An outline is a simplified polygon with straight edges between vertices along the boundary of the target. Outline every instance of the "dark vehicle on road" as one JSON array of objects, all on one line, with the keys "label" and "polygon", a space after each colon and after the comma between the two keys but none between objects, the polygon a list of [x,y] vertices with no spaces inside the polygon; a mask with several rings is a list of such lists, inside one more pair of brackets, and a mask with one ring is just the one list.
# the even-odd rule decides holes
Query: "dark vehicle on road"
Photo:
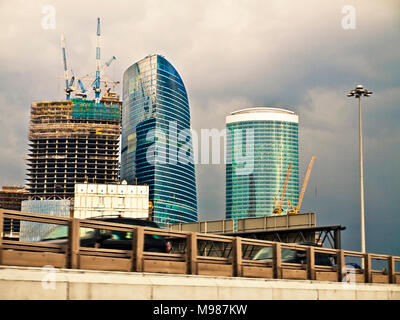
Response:
[{"label": "dark vehicle on road", "polygon": [[[302,250],[296,250],[283,248],[281,251],[281,256],[282,262],[291,263],[306,264],[306,252]],[[332,256],[328,254],[322,253],[315,253],[315,265],[334,266],[334,261]],[[253,258],[253,260],[272,261],[273,257],[273,251],[272,247],[266,247],[259,250]],[[304,242],[298,244],[308,246],[320,247],[318,244],[310,242]]]},{"label": "dark vehicle on road", "polygon": [[[306,262],[306,255],[305,251],[301,250],[296,250],[283,248],[281,251],[281,258],[282,262],[290,263],[305,264]],[[335,256],[324,253],[320,253],[316,252],[315,255],[315,265],[330,266],[336,266],[335,261]],[[266,261],[272,263],[273,255],[273,249],[270,247],[266,247],[259,250],[253,258],[253,260]],[[356,269],[361,270],[361,268],[358,264],[354,263],[347,263],[346,266],[349,269]],[[308,242],[301,242],[300,245],[319,247],[322,247],[316,243]]]},{"label": "dark vehicle on road", "polygon": [[[91,247],[111,249],[128,250],[132,250],[132,232],[117,231],[82,227],[80,229],[80,247]],[[144,241],[144,251],[165,253],[169,253],[171,250],[171,243],[164,238],[163,236],[146,234]],[[139,219],[118,217],[100,217],[87,219],[98,221],[147,227],[156,228],[160,227],[153,221]],[[62,245],[67,244],[68,238],[68,226],[62,225],[64,226],[58,226],[42,238],[40,242],[45,243]]]}]

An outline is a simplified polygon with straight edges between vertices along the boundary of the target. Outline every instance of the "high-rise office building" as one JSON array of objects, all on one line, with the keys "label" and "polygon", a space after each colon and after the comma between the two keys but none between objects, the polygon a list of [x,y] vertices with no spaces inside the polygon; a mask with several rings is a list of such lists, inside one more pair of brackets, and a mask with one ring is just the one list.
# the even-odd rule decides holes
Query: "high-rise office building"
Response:
[{"label": "high-rise office building", "polygon": [[183,81],[174,67],[162,56],[156,54],[147,57],[130,66],[124,73],[123,84],[122,140],[121,147],[121,178],[131,183],[149,184],[150,200],[153,206],[153,220],[164,226],[169,223],[188,222],[197,221],[197,202],[196,185],[192,141],[190,130],[190,113],[187,93]]},{"label": "high-rise office building", "polygon": [[226,157],[226,219],[233,219],[259,216],[272,215],[275,205],[275,199],[280,200],[286,175],[291,164],[291,168],[283,206],[285,210],[289,205],[287,198],[295,208],[297,204],[299,195],[298,180],[298,116],[294,112],[278,108],[257,107],[240,110],[232,113],[226,117],[227,138]]}]

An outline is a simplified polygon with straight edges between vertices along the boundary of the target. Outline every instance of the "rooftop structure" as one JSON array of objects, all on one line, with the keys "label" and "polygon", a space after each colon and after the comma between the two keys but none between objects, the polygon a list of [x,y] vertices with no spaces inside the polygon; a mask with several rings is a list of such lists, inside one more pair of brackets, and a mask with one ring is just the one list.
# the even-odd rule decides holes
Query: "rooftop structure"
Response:
[{"label": "rooftop structure", "polygon": [[84,183],[75,185],[74,208],[74,212],[73,216],[76,218],[85,219],[95,217],[110,215],[118,215],[122,217],[139,218],[149,218],[149,187],[144,185],[128,185],[125,181],[120,184],[90,184]]}]

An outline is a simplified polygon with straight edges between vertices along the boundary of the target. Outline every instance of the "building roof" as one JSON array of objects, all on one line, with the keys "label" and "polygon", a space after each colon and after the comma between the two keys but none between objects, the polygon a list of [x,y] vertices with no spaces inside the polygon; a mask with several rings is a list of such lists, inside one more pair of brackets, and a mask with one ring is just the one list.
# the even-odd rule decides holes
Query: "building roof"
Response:
[{"label": "building roof", "polygon": [[298,123],[299,120],[297,115],[292,111],[285,109],[277,107],[252,107],[238,110],[230,113],[226,118],[226,124],[231,123],[247,121],[280,121]]},{"label": "building roof", "polygon": [[230,113],[231,115],[249,113],[278,113],[291,114],[295,114],[294,112],[289,110],[277,107],[249,107],[251,108],[247,108],[235,111]]}]

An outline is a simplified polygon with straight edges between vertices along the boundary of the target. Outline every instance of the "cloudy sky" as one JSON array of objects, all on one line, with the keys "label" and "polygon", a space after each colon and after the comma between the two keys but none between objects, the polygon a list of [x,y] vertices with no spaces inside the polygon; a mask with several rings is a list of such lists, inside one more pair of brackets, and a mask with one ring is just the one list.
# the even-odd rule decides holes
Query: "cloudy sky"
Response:
[{"label": "cloudy sky", "polygon": [[[65,32],[69,64],[76,75],[93,74],[95,69],[95,47],[96,17],[102,17],[102,62],[114,55],[118,58],[107,72],[112,79],[120,80],[127,67],[149,54],[158,53],[166,57],[176,68],[184,80],[189,96],[193,129],[211,128],[224,129],[226,115],[233,111],[250,106],[281,106],[299,113],[300,175],[301,182],[312,155],[317,155],[301,211],[316,212],[318,225],[342,225],[347,227],[342,240],[344,249],[360,250],[359,215],[358,118],[356,99],[346,98],[346,93],[360,83],[375,93],[363,103],[366,231],[368,251],[400,255],[400,125],[400,4],[399,0],[351,1],[333,1],[247,0],[220,0],[88,1],[36,1],[0,0],[0,109],[0,185],[24,184],[30,102],[63,99],[62,63],[59,34]],[[223,219],[225,207],[224,165],[198,165],[197,170],[200,220]],[[354,7],[355,21],[348,20],[350,11],[343,12],[344,5]],[[54,19],[48,16],[54,12]]]}]

